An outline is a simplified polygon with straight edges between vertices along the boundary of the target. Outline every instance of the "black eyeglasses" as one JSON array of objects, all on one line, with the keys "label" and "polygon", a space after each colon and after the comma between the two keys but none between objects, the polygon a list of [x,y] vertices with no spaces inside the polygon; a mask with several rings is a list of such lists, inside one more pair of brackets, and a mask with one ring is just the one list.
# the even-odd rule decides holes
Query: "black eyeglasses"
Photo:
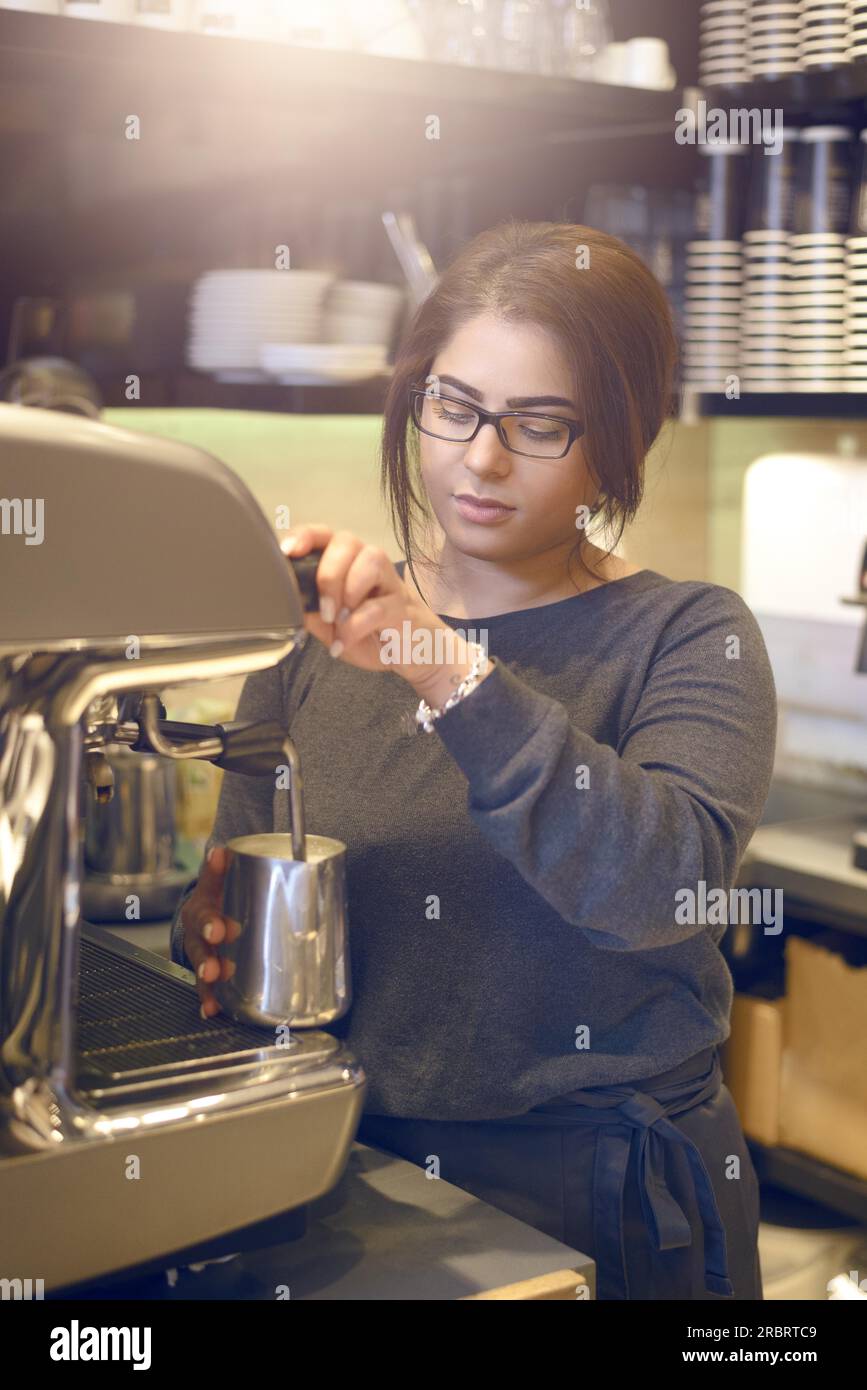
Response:
[{"label": "black eyeglasses", "polygon": [[503,446],[510,451],[526,457],[557,459],[565,456],[577,438],[585,433],[585,425],[576,421],[519,411],[487,412],[460,400],[433,393],[421,387],[411,387],[410,394],[412,420],[420,431],[434,438],[462,444],[471,442],[485,424],[493,424]]}]

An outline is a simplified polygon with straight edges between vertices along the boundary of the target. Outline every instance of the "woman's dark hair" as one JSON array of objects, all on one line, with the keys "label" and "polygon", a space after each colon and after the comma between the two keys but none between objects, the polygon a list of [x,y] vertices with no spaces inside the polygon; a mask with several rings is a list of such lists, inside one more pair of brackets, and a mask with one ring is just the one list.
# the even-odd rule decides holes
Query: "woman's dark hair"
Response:
[{"label": "woman's dark hair", "polygon": [[[416,431],[411,422],[408,394],[411,385],[424,385],[434,359],[460,325],[482,314],[535,325],[551,333],[571,365],[585,432],[582,443],[588,467],[601,492],[596,506],[615,545],[642,501],[645,457],[672,408],[677,343],[667,296],[641,259],[619,239],[581,225],[511,221],[478,235],[461,251],[415,314],[401,344],[385,404],[381,454],[381,487],[397,538],[414,579],[413,558],[425,553],[418,547],[417,532],[432,520],[423,499]],[[576,550],[583,565],[584,532]]]}]

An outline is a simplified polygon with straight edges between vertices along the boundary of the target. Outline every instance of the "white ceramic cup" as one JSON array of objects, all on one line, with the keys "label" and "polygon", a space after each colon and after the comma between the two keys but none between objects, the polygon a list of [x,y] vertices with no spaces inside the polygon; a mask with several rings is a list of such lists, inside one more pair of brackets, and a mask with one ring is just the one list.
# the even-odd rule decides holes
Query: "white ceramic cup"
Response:
[{"label": "white ceramic cup", "polygon": [[617,85],[627,85],[627,43],[613,42],[600,51],[594,67],[594,76],[600,81]]},{"label": "white ceramic cup", "polygon": [[638,37],[629,40],[625,45],[626,53],[625,58],[626,80],[629,85],[651,89],[667,89],[672,83],[672,71],[668,46],[664,39],[652,37]]}]

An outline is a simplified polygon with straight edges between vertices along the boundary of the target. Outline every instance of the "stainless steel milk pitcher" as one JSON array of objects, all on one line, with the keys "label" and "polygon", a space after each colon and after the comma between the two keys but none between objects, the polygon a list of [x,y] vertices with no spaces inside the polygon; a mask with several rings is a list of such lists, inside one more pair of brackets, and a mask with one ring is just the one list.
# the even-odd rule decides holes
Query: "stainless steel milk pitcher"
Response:
[{"label": "stainless steel milk pitcher", "polygon": [[317,835],[304,835],[305,858],[293,857],[293,837],[288,833],[261,833],[234,838],[225,846],[232,853],[224,887],[223,914],[240,924],[241,932],[235,941],[218,946],[218,955],[236,967],[230,979],[216,984],[213,989],[222,1009],[235,1019],[271,1029],[285,1024],[297,1028],[320,1027],[345,1014],[350,1002],[345,865],[346,847],[341,841]]}]

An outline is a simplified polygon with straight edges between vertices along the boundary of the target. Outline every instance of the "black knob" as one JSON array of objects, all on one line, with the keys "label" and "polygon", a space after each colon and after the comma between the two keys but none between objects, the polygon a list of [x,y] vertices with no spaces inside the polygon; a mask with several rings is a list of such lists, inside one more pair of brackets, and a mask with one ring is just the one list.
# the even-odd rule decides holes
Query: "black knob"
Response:
[{"label": "black knob", "polygon": [[303,556],[297,557],[289,557],[295,576],[301,596],[303,612],[319,612],[319,594],[316,581],[316,575],[320,559],[323,553],[322,549],[316,549]]}]

